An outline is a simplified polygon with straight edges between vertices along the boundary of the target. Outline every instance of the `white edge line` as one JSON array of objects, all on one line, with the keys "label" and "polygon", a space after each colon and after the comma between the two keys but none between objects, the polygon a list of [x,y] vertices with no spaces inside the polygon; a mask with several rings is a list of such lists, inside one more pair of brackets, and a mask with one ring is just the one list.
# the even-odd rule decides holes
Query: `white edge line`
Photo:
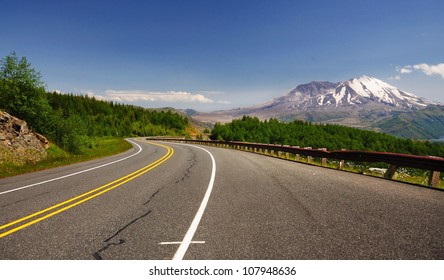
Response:
[{"label": "white edge line", "polygon": [[47,183],[66,178],[80,174],[94,170],[100,168],[119,162],[125,160],[134,156],[138,154],[142,151],[142,147],[136,143],[128,139],[126,139],[126,141],[130,142],[138,147],[140,149],[136,153],[121,159],[117,160],[98,166],[84,170],[69,174],[59,177],[40,182],[28,185],[13,189],[2,192],[0,192],[0,195],[21,190],[24,189]]},{"label": "white edge line", "polygon": [[[181,241],[175,241],[171,242],[160,242],[159,245],[178,245],[182,243]],[[205,241],[191,241],[191,244],[205,244]]]},{"label": "white edge line", "polygon": [[197,229],[206,207],[214,184],[216,171],[216,165],[215,160],[212,154],[207,150],[203,148],[197,146],[191,145],[187,145],[206,151],[210,155],[212,162],[212,169],[210,181],[207,190],[198,210],[190,226],[172,260],[182,260],[184,256],[187,251],[189,246],[192,242],[193,237]]}]

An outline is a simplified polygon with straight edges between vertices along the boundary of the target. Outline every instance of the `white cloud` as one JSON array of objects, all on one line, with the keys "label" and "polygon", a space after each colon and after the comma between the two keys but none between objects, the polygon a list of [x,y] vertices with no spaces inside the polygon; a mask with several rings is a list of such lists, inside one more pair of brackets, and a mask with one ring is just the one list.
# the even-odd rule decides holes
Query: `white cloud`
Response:
[{"label": "white cloud", "polygon": [[194,94],[186,92],[178,92],[174,91],[162,92],[138,91],[126,91],[106,90],[104,95],[95,95],[96,98],[123,102],[124,101],[130,102],[141,101],[151,101],[174,102],[184,102],[191,103],[195,102],[208,104],[214,101],[210,99],[201,94]]},{"label": "white cloud", "polygon": [[435,65],[430,65],[423,63],[422,64],[412,65],[414,66],[408,65],[403,67],[397,66],[396,68],[397,72],[399,72],[402,74],[408,74],[413,72],[414,71],[419,71],[429,76],[435,75],[439,75],[440,76],[444,79],[444,63],[442,63]]},{"label": "white cloud", "polygon": [[412,66],[408,65],[403,67],[398,66],[396,67],[397,71],[401,73],[402,74],[407,74],[412,72],[413,71]]},{"label": "white cloud", "polygon": [[415,65],[412,67],[416,70],[421,71],[427,75],[431,76],[432,75],[440,75],[444,80],[444,63],[439,64],[435,65],[430,65],[423,63],[421,64]]},{"label": "white cloud", "polygon": [[231,102],[230,101],[220,100],[218,101],[217,102],[217,103],[224,104],[231,104]]}]

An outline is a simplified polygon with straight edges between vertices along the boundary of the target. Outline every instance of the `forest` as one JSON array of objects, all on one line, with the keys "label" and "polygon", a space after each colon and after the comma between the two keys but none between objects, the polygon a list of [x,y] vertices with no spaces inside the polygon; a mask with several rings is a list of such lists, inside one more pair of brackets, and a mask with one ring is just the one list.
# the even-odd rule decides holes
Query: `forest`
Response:
[{"label": "forest", "polygon": [[444,145],[437,143],[433,143],[426,141],[415,141],[408,139],[404,139],[381,133],[342,126],[338,125],[324,124],[314,124],[302,121],[282,122],[276,119],[261,121],[256,117],[243,116],[243,118],[224,124],[216,123],[210,135],[210,139],[216,140],[239,141],[272,144],[277,144],[317,148],[326,148],[329,150],[338,150],[342,149],[353,150],[360,150],[403,153],[408,154],[423,155],[444,156]]},{"label": "forest", "polygon": [[49,129],[44,131],[55,140],[58,144],[72,152],[76,152],[79,146],[88,142],[88,138],[92,137],[111,136],[117,137],[146,136],[155,136],[164,135],[173,136],[186,134],[185,130],[188,125],[188,119],[175,112],[150,110],[136,106],[119,104],[109,101],[97,100],[93,97],[70,94],[61,94],[53,92],[45,94],[52,111],[52,117],[57,119],[53,130]]},{"label": "forest", "polygon": [[40,73],[33,69],[25,57],[19,58],[13,53],[0,61],[0,109],[26,121],[33,130],[44,135],[63,149],[74,154],[80,154],[84,149],[89,147],[94,137],[112,136],[121,138],[135,136],[167,135],[172,136],[186,134],[186,129],[189,124],[187,118],[177,113],[169,111],[158,111],[130,105],[117,104],[109,101],[98,100],[93,97],[70,94],[51,93],[46,91]]}]

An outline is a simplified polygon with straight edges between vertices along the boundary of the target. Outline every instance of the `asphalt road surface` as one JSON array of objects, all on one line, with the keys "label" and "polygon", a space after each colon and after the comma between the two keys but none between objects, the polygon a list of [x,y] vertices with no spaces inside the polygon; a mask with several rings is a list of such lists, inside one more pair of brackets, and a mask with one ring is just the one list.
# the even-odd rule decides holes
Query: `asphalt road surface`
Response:
[{"label": "asphalt road surface", "polygon": [[0,259],[246,259],[444,259],[444,192],[356,174],[322,168],[244,152],[212,147],[160,142],[149,142],[133,139],[134,149],[120,155],[0,180]]}]

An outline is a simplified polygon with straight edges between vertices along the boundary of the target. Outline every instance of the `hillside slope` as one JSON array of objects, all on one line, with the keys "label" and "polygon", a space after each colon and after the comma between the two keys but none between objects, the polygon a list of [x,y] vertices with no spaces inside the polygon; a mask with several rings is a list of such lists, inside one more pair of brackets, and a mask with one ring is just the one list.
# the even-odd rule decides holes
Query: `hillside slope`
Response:
[{"label": "hillside slope", "polygon": [[430,106],[425,109],[407,113],[401,113],[390,119],[382,121],[376,124],[375,127],[386,133],[406,138],[427,139],[441,139],[444,135],[444,106]]}]

